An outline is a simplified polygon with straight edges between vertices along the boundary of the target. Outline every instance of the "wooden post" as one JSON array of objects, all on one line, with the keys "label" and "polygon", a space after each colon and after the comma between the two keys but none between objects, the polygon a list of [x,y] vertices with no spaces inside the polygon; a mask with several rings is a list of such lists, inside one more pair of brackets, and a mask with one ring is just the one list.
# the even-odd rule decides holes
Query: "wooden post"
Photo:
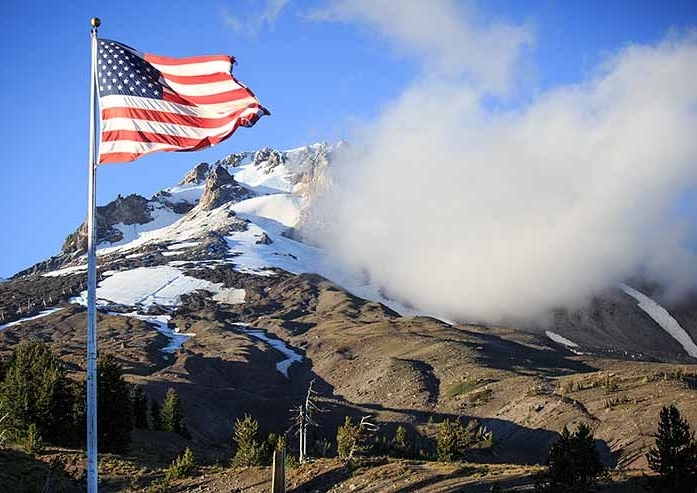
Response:
[{"label": "wooden post", "polygon": [[286,493],[285,484],[285,447],[283,450],[274,450],[272,472],[272,493]]}]

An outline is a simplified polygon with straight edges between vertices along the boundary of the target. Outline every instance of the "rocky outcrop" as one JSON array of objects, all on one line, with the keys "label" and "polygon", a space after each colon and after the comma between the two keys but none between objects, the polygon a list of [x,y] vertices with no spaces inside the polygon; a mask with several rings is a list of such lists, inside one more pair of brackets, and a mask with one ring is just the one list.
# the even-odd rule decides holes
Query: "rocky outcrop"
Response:
[{"label": "rocky outcrop", "polygon": [[273,243],[273,241],[265,232],[260,235],[259,239],[254,243],[259,244],[269,245]]},{"label": "rocky outcrop", "polygon": [[[136,194],[132,194],[126,197],[119,195],[117,199],[104,206],[96,207],[97,243],[105,241],[113,243],[122,239],[124,234],[113,226],[121,223],[126,225],[137,224],[144,224],[153,220],[150,211],[149,202],[146,198]],[[87,226],[84,222],[75,232],[68,235],[62,247],[62,254],[84,253],[87,249]]]},{"label": "rocky outcrop", "polygon": [[211,210],[229,202],[238,202],[255,196],[255,193],[239,184],[235,181],[234,177],[230,175],[224,166],[217,165],[211,169],[206,182],[205,188],[198,205],[198,210]]},{"label": "rocky outcrop", "polygon": [[227,156],[215,162],[216,165],[221,165],[230,168],[234,168],[239,166],[242,162],[244,160],[253,154],[250,152],[242,152],[240,153],[234,153]]},{"label": "rocky outcrop", "polygon": [[263,166],[263,170],[265,173],[269,173],[278,166],[285,165],[286,163],[286,155],[281,151],[267,147],[266,147],[254,153],[253,165],[259,167]]},{"label": "rocky outcrop", "polygon": [[191,170],[187,174],[184,178],[180,183],[180,185],[191,184],[201,184],[207,177],[210,169],[210,165],[205,162],[201,162]]},{"label": "rocky outcrop", "polygon": [[162,190],[153,196],[152,200],[159,202],[164,205],[170,208],[174,212],[178,214],[185,214],[189,212],[196,204],[196,202],[192,203],[184,200],[175,202],[169,199],[173,196],[170,192],[166,190]]}]

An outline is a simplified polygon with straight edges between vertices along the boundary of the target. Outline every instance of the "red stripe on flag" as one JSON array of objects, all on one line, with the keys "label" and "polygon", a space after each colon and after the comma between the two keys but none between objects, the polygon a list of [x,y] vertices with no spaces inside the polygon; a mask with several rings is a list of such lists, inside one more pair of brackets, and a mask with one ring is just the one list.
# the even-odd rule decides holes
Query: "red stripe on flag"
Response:
[{"label": "red stripe on flag", "polygon": [[125,118],[137,120],[145,120],[187,126],[202,128],[214,128],[221,127],[238,117],[246,108],[260,107],[256,104],[252,104],[245,108],[223,117],[215,118],[205,118],[162,111],[149,110],[137,108],[121,107],[109,108],[102,110],[101,115],[103,121],[113,118]]},{"label": "red stripe on flag", "polygon": [[245,88],[242,88],[215,94],[198,96],[180,95],[181,98],[190,104],[200,105],[203,104],[214,104],[230,102],[246,98],[252,96],[249,90]]},{"label": "red stripe on flag", "polygon": [[145,54],[144,59],[149,62],[154,64],[169,65],[180,65],[220,61],[234,63],[234,58],[228,55],[209,55],[180,58],[174,58],[150,54]]},{"label": "red stripe on flag", "polygon": [[136,159],[152,152],[158,152],[154,150],[149,152],[143,153],[127,153],[123,152],[113,153],[104,153],[100,154],[99,164],[112,163],[121,163],[134,161]]},{"label": "red stripe on flag", "polygon": [[112,131],[106,131],[102,133],[102,142],[121,141],[130,141],[156,143],[168,144],[177,147],[190,149],[194,150],[203,147],[209,146],[216,137],[208,137],[201,139],[156,133],[130,130],[116,130]]}]

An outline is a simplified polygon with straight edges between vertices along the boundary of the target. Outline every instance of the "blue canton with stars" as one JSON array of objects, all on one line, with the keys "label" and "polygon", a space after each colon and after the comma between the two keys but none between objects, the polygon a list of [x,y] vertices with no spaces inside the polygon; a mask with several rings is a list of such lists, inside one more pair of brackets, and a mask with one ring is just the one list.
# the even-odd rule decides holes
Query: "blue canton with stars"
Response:
[{"label": "blue canton with stars", "polygon": [[160,72],[143,59],[134,54],[134,50],[123,44],[108,39],[100,39],[98,49],[98,62],[97,73],[99,92],[100,97],[116,94],[136,96],[157,99],[162,99],[162,85],[160,81]]}]

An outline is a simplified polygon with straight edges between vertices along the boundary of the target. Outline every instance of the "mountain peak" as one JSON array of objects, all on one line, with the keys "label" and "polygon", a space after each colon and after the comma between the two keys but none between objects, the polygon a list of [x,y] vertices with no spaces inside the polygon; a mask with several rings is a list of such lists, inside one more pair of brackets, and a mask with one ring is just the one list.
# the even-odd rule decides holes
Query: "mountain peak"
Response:
[{"label": "mountain peak", "polygon": [[220,165],[214,165],[210,170],[206,181],[203,193],[197,207],[200,210],[211,210],[217,208],[226,203],[231,202],[238,202],[256,196],[254,192],[237,183],[224,166]]},{"label": "mountain peak", "polygon": [[210,169],[210,164],[205,162],[201,162],[188,172],[184,179],[178,184],[180,185],[193,184],[197,185],[202,183],[206,178]]}]

